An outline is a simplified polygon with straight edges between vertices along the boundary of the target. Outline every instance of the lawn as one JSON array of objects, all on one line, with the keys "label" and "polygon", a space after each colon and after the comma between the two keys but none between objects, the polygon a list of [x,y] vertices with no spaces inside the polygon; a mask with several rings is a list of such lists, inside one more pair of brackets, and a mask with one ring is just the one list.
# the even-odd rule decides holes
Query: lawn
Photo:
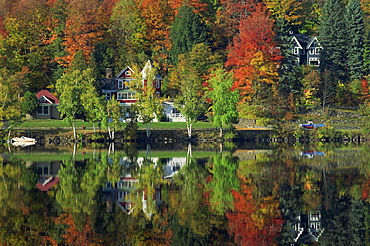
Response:
[{"label": "lawn", "polygon": [[[56,128],[71,127],[69,123],[62,120],[46,120],[35,119],[31,120],[26,120],[20,124],[15,127],[19,128]],[[169,129],[178,128],[186,128],[186,123],[184,122],[153,122],[152,124],[152,128],[171,128]],[[196,128],[214,128],[212,124],[213,123],[205,122],[196,122],[193,127]],[[88,127],[93,127],[92,123],[86,122],[81,121],[83,120],[77,120],[76,122],[76,126],[77,128]],[[145,124],[139,123],[138,124],[139,128],[146,128]],[[123,123],[123,127],[127,124]]]}]

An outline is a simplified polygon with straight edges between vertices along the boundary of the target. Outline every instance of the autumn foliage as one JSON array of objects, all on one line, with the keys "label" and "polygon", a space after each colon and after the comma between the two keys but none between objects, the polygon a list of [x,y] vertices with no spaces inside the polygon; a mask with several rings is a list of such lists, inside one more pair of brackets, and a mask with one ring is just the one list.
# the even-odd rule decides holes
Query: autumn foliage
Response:
[{"label": "autumn foliage", "polygon": [[[65,234],[62,235],[63,241],[63,245],[67,245],[94,246],[103,245],[102,243],[103,241],[97,238],[95,233],[91,227],[90,223],[88,222],[84,225],[81,231],[77,229],[75,222],[71,214],[67,213],[64,213],[54,220],[56,224],[61,224],[66,226]],[[56,240],[49,236],[44,238],[52,245],[58,245]]]},{"label": "autumn foliage", "polygon": [[277,73],[277,67],[280,57],[276,49],[277,46],[274,41],[273,22],[270,18],[263,4],[259,4],[253,12],[241,20],[239,27],[239,34],[234,38],[234,42],[230,50],[226,64],[228,66],[233,70],[235,78],[234,87],[239,89],[242,96],[246,97],[253,92],[255,84],[262,83],[272,84],[276,82],[278,74]]},{"label": "autumn foliage", "polygon": [[[240,191],[232,191],[234,199],[234,211],[226,214],[229,221],[229,225],[230,229],[229,233],[234,235],[234,242],[239,245],[253,246],[276,245],[275,240],[280,233],[283,222],[279,217],[279,214],[277,208],[270,210],[270,214],[265,212],[264,216],[260,216],[260,211],[265,209],[269,204],[256,202],[253,196],[254,187],[250,180],[245,179],[241,182]],[[274,213],[276,218],[271,218],[271,212]]]}]

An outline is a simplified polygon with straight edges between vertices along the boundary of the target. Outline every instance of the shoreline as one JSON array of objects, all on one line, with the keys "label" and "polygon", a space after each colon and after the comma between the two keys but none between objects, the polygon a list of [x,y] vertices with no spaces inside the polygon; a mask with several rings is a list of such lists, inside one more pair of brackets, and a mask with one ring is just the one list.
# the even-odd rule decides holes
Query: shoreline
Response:
[{"label": "shoreline", "polygon": [[[22,128],[13,128],[10,138],[23,136],[28,137],[35,138],[38,143],[45,144],[54,144],[58,145],[63,144],[79,143],[90,144],[94,143],[99,144],[109,143],[113,142],[117,143],[134,142],[146,142],[159,143],[176,142],[207,143],[240,142],[255,142],[278,143],[294,143],[299,142],[303,143],[312,142],[340,142],[344,143],[351,142],[367,142],[367,137],[363,134],[356,133],[351,135],[345,133],[339,134],[335,131],[328,135],[317,134],[316,129],[310,130],[304,130],[303,132],[299,129],[291,131],[289,135],[279,135],[275,130],[263,128],[259,128],[239,127],[234,129],[235,136],[231,139],[219,138],[219,131],[214,128],[194,128],[191,140],[188,138],[186,129],[180,128],[153,128],[151,131],[151,137],[146,137],[146,128],[140,128],[130,137],[125,136],[123,131],[115,131],[115,140],[109,139],[107,131],[98,130],[94,132],[92,127],[85,128],[76,130],[77,136],[76,140],[73,139],[73,132],[70,127],[58,127],[52,128],[48,127]],[[301,131],[304,135],[298,135],[297,131]],[[297,134],[292,134],[294,132]]]}]

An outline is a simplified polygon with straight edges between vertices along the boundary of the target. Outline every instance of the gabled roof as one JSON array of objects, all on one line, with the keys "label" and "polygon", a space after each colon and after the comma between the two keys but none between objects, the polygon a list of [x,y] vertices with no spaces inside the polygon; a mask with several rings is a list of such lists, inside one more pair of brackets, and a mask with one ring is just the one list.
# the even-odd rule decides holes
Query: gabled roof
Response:
[{"label": "gabled roof", "polygon": [[135,73],[134,72],[128,65],[125,69],[121,70],[115,78],[116,79],[120,78],[121,76],[125,74],[125,72],[129,70],[131,73]]},{"label": "gabled roof", "polygon": [[305,34],[294,34],[290,37],[292,37],[292,41],[296,42],[298,44],[299,48],[303,49],[309,49],[312,45],[314,43],[318,43],[320,47],[320,44],[316,36],[311,37]]},{"label": "gabled roof", "polygon": [[58,98],[57,98],[47,90],[42,90],[40,91],[36,94],[37,99],[38,98],[39,99],[43,97],[47,101],[52,104],[59,104],[60,102]]},{"label": "gabled roof", "polygon": [[293,40],[299,48],[302,49],[303,49],[302,45],[301,45],[296,36],[293,36],[292,38],[292,42]]},{"label": "gabled roof", "polygon": [[315,36],[316,37],[311,37],[308,43],[306,48],[309,49],[312,45],[315,41],[319,46],[321,46],[319,42],[318,41],[317,37]]},{"label": "gabled roof", "polygon": [[302,48],[304,47],[306,48],[308,43],[310,42],[310,37],[308,35],[304,34],[293,34],[292,37],[292,39],[298,40],[297,41]]},{"label": "gabled roof", "polygon": [[[150,73],[151,69],[155,69],[154,68],[152,65],[150,60],[148,60],[145,65],[141,72],[142,76],[144,80],[147,79],[147,75]],[[155,79],[160,80],[163,78],[156,72],[155,75]]]},{"label": "gabled roof", "polygon": [[38,182],[36,186],[36,188],[42,191],[47,191],[51,189],[54,185],[58,183],[60,178],[58,177],[50,177],[48,180],[43,183]]}]

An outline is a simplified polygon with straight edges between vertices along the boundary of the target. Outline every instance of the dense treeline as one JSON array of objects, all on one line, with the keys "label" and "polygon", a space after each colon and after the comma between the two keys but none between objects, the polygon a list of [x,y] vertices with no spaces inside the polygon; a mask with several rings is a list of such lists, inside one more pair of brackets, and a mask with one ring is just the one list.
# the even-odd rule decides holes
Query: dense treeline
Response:
[{"label": "dense treeline", "polygon": [[[271,116],[288,119],[298,107],[354,106],[365,105],[368,94],[368,76],[370,69],[369,17],[370,0],[237,0],[85,0],[0,0],[0,51],[1,103],[4,109],[0,113],[2,119],[12,118],[17,108],[16,102],[20,100],[26,91],[36,92],[42,89],[48,88],[60,94],[67,88],[57,88],[56,83],[66,78],[65,74],[88,69],[94,80],[92,84],[99,93],[99,79],[106,77],[106,68],[111,68],[115,74],[128,65],[142,67],[147,60],[151,60],[164,79],[163,94],[174,99],[190,84],[204,96],[211,87],[208,81],[214,70],[219,69],[227,76],[232,75],[233,81],[232,89],[240,93],[240,113],[258,117]],[[317,37],[323,49],[319,68],[293,65],[290,61],[291,33],[302,33]],[[270,105],[263,109],[257,105]],[[222,78],[218,71],[213,75]],[[4,108],[12,110],[5,113]]]}]

